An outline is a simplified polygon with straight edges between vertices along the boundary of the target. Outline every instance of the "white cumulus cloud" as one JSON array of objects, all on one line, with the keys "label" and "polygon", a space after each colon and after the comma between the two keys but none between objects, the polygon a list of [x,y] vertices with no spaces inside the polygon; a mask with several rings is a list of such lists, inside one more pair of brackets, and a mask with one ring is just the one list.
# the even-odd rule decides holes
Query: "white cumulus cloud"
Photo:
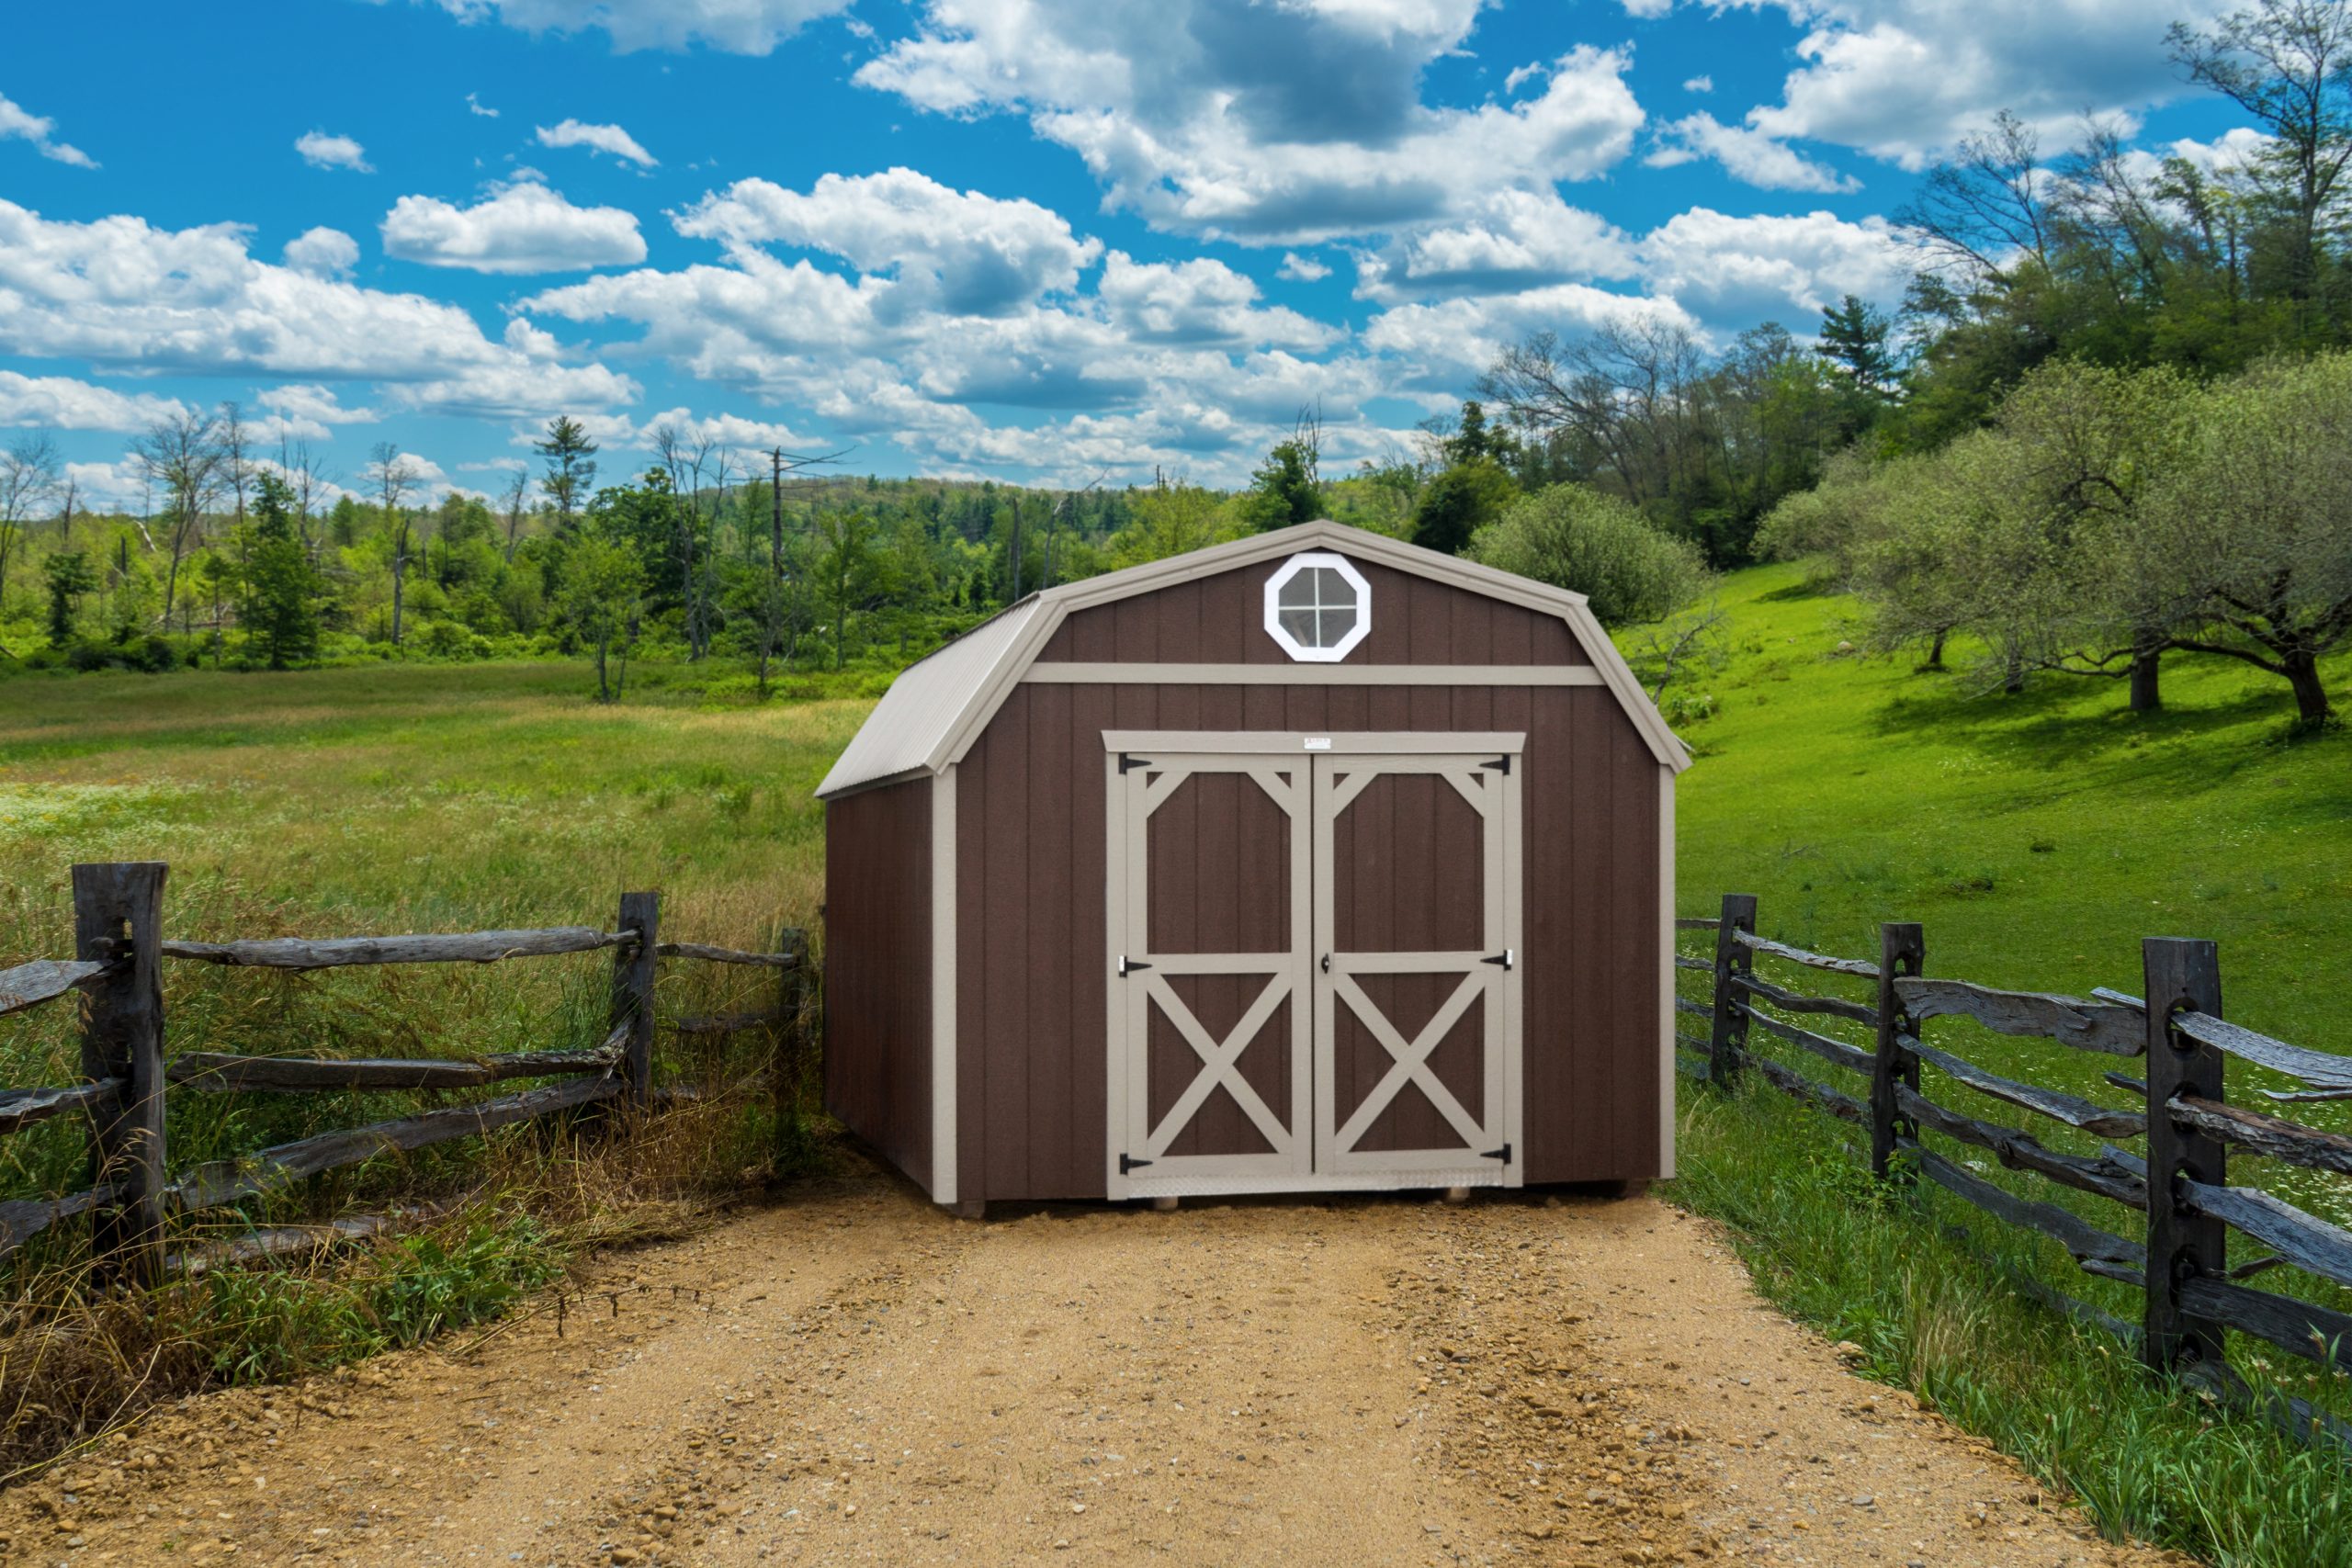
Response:
[{"label": "white cumulus cloud", "polygon": [[854,0],[433,0],[443,9],[467,23],[492,19],[531,33],[577,34],[592,30],[605,31],[617,51],[681,50],[698,45],[734,53],[764,57],[810,21],[846,11]]},{"label": "white cumulus cloud", "polygon": [[584,147],[594,152],[607,153],[647,169],[657,166],[658,161],[620,125],[588,123],[568,118],[553,127],[535,127],[536,141],[549,148]]},{"label": "white cumulus cloud", "polygon": [[365,379],[396,383],[408,401],[424,407],[447,396],[449,407],[594,408],[632,401],[639,391],[630,378],[535,339],[489,339],[465,310],[417,295],[376,290],[254,258],[244,229],[227,223],[169,231],[125,214],[88,221],[53,220],[0,197],[0,339],[18,356],[76,359],[141,372],[176,371],[213,376],[252,373],[318,380]]},{"label": "white cumulus cloud", "polygon": [[1799,215],[1731,215],[1702,207],[1680,213],[1644,236],[1638,246],[1645,276],[1656,290],[1709,311],[1735,317],[1799,314],[1794,325],[1849,293],[1888,306],[1897,300],[1919,258],[1883,218],[1849,221],[1824,210]]},{"label": "white cumulus cloud", "polygon": [[1332,269],[1329,265],[1314,257],[1293,252],[1285,253],[1278,271],[1278,276],[1289,281],[1310,282],[1318,281],[1330,276]]},{"label": "white cumulus cloud", "polygon": [[321,278],[334,278],[347,276],[358,262],[360,252],[356,242],[351,235],[327,226],[313,227],[287,243],[281,252],[287,265],[299,272]]},{"label": "white cumulus cloud", "polygon": [[401,196],[381,222],[380,231],[387,255],[429,265],[505,275],[534,274],[639,263],[648,254],[634,215],[619,208],[575,206],[558,192],[532,182],[503,186],[470,207],[461,208],[435,197],[418,195]]},{"label": "white cumulus cloud", "polygon": [[1860,188],[1859,182],[1804,155],[1770,135],[1748,126],[1725,125],[1702,110],[1667,126],[1665,141],[1644,160],[1652,166],[1670,166],[1711,157],[1734,177],[1759,188],[1846,193]]},{"label": "white cumulus cloud", "polygon": [[372,172],[372,165],[367,161],[362,144],[351,137],[314,129],[299,137],[294,144],[297,152],[312,167],[322,169],[344,169],[364,173]]},{"label": "white cumulus cloud", "polygon": [[2176,20],[2198,27],[2231,6],[2222,0],[1983,0],[1959,6],[1943,0],[1730,0],[1753,8],[1781,9],[1805,32],[1794,48],[1801,63],[1785,77],[1779,104],[1761,106],[1747,116],[1749,128],[1775,141],[1813,140],[1844,145],[1915,170],[2006,108],[2056,140],[2068,137],[2083,114],[2132,114],[2188,91],[2166,56],[2165,30]]},{"label": "white cumulus cloud", "polygon": [[1538,189],[1600,175],[1624,158],[1645,117],[1624,81],[1628,54],[1583,45],[1545,62],[1544,89],[1512,102],[1452,107],[1424,101],[1421,80],[1430,65],[1465,46],[1482,0],[1306,0],[1261,6],[1197,0],[1104,7],[1095,0],[929,0],[923,27],[865,63],[854,79],[937,114],[1023,113],[1038,135],[1079,152],[1111,200],[1166,230],[1270,244],[1297,244],[1386,231],[1442,216],[1496,188]]},{"label": "white cumulus cloud", "polygon": [[129,393],[67,377],[31,377],[0,368],[0,426],[31,426],[63,430],[126,433],[141,431],[156,422],[186,412],[178,400],[146,392]]},{"label": "white cumulus cloud", "polygon": [[19,140],[29,142],[41,156],[74,166],[95,169],[98,164],[79,148],[54,139],[55,121],[51,118],[35,115],[0,94],[0,141]]},{"label": "white cumulus cloud", "polygon": [[750,248],[774,243],[825,252],[868,274],[891,276],[924,300],[958,314],[996,314],[1017,307],[1042,293],[1075,288],[1080,270],[1101,254],[1100,242],[1077,236],[1064,218],[1037,203],[953,189],[911,169],[897,167],[871,176],[824,175],[806,192],[795,192],[763,179],[745,179],[703,198],[676,220],[679,233],[718,241],[738,259]]}]

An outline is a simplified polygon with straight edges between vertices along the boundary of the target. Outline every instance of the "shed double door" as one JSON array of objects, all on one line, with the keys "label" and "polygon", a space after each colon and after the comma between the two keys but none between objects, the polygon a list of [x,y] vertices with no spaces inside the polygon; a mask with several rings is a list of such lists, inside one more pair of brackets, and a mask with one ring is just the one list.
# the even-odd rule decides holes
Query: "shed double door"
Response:
[{"label": "shed double door", "polygon": [[[1110,1195],[1518,1183],[1518,756],[1521,736],[1155,737],[1129,734],[1110,755]],[[1288,750],[1207,750],[1201,742],[1218,739]]]}]

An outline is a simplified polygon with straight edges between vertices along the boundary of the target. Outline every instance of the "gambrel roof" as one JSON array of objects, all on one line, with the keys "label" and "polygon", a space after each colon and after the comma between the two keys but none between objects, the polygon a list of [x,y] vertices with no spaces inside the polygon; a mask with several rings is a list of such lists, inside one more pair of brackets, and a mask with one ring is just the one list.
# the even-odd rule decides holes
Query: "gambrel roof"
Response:
[{"label": "gambrel roof", "polygon": [[[1024,598],[918,661],[899,675],[818,788],[819,798],[902,778],[936,774],[961,759],[1069,615],[1075,611],[1316,548],[1325,548],[1562,618],[1660,764],[1680,773],[1690,760],[1589,608],[1586,596],[1351,526],[1320,520],[1050,588]],[[1301,683],[1315,681],[1317,666],[1300,666]]]}]

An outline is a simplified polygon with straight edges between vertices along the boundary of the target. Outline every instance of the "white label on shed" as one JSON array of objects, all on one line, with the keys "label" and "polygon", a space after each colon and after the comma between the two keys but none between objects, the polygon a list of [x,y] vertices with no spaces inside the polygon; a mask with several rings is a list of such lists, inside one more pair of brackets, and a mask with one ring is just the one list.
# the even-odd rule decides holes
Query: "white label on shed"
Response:
[{"label": "white label on shed", "polygon": [[1306,750],[1329,750],[1333,742],[1329,737],[1306,737],[1304,740],[1304,746]]}]

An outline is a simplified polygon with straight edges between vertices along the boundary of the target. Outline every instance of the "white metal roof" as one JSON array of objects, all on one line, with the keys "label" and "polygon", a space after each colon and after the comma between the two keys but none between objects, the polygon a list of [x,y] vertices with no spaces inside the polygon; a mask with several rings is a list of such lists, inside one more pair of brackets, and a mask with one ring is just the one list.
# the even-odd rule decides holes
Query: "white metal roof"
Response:
[{"label": "white metal roof", "polygon": [[1016,604],[903,671],[817,789],[820,798],[905,775],[935,774],[961,758],[1068,615],[1077,610],[1319,547],[1562,617],[1660,763],[1680,772],[1690,760],[1589,609],[1582,595],[1331,521],[1316,521],[1049,589]]},{"label": "white metal roof", "polygon": [[929,762],[941,739],[988,687],[991,677],[1020,644],[1022,632],[1042,613],[1044,594],[1027,597],[905,669],[899,676],[831,768],[817,791],[820,797],[906,773],[934,771]]}]

